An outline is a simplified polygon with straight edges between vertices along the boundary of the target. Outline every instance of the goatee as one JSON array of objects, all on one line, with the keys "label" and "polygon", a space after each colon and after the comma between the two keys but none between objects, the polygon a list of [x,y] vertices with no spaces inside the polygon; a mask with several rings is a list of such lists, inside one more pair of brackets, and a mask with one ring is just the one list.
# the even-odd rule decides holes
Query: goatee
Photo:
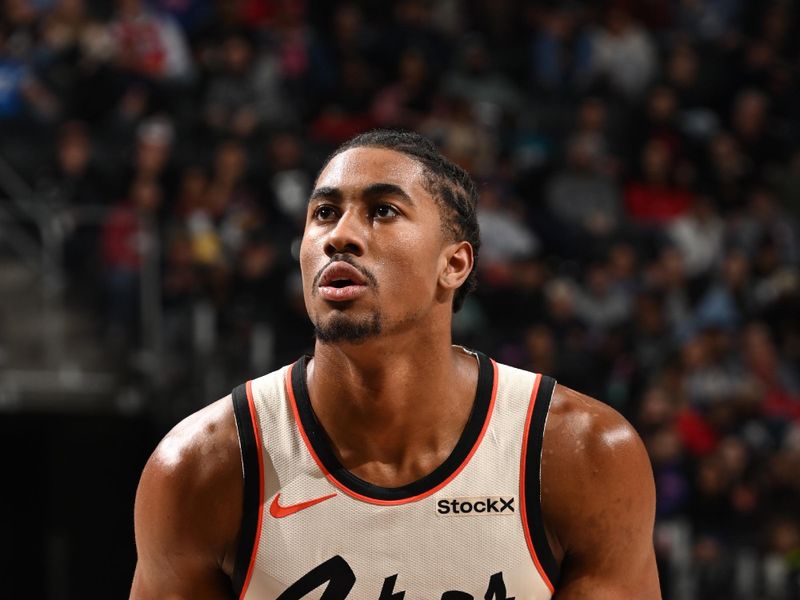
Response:
[{"label": "goatee", "polygon": [[334,315],[324,323],[314,322],[314,329],[317,340],[323,343],[336,343],[340,342],[361,343],[382,333],[382,324],[380,315],[376,313],[365,319],[355,319],[342,315]]}]

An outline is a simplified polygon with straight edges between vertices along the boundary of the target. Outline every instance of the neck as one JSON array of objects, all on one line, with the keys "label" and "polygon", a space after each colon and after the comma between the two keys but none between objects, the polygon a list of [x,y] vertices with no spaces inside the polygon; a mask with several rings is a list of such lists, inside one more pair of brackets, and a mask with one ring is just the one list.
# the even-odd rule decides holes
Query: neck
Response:
[{"label": "neck", "polygon": [[[359,466],[363,468],[362,475],[369,480],[412,480],[435,468],[452,450],[465,425],[474,401],[478,370],[475,358],[452,346],[448,331],[446,335],[415,335],[413,339],[381,338],[361,344],[317,344],[314,358],[308,368],[308,388],[313,408],[343,466],[358,473]],[[377,470],[371,469],[370,464],[382,466]],[[420,462],[420,456],[429,458]]]}]

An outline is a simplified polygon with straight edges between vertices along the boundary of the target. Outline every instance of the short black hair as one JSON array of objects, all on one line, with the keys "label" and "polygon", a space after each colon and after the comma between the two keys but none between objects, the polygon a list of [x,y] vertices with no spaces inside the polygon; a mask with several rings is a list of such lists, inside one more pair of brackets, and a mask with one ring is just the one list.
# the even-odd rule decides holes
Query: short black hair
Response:
[{"label": "short black hair", "polygon": [[471,244],[473,251],[473,268],[464,283],[456,290],[453,300],[453,312],[460,310],[467,295],[474,290],[477,284],[476,268],[480,246],[480,234],[477,216],[477,205],[478,195],[476,185],[466,171],[443,156],[430,139],[415,132],[388,130],[373,130],[355,137],[344,143],[331,153],[323,164],[323,168],[336,156],[352,148],[371,147],[390,149],[407,155],[421,164],[424,170],[426,188],[440,207],[443,225],[447,233],[455,240],[465,240]]}]

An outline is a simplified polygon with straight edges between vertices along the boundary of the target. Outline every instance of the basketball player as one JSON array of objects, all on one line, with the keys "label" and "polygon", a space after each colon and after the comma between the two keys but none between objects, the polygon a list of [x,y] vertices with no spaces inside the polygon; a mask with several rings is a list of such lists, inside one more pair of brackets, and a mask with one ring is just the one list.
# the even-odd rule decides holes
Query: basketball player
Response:
[{"label": "basketball player", "polygon": [[451,318],[472,286],[479,244],[475,187],[466,173],[440,156],[429,141],[413,133],[373,132],[354,139],[335,152],[320,173],[309,201],[300,257],[306,307],[316,330],[315,354],[253,381],[183,421],[162,441],[144,469],[137,495],[135,525],[138,558],[131,599],[274,599],[429,600],[648,599],[660,597],[653,545],[654,486],[646,450],[629,424],[608,406],[555,383],[551,378],[501,365],[480,353],[451,345]]}]

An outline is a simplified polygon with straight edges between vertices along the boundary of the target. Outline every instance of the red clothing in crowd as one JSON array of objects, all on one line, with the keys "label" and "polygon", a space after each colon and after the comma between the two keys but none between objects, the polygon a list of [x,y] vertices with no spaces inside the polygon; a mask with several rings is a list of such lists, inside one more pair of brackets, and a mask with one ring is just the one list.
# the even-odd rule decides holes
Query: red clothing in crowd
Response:
[{"label": "red clothing in crowd", "polygon": [[113,210],[104,225],[102,237],[102,254],[104,264],[113,269],[119,270],[138,271],[141,263],[141,254],[139,246],[139,242],[142,229],[140,220],[136,213],[127,205],[120,205]]},{"label": "red clothing in crowd", "polygon": [[685,213],[692,204],[693,198],[689,192],[675,188],[658,186],[641,182],[633,182],[628,185],[625,192],[625,201],[627,213],[633,221],[644,224],[662,224],[668,222]]}]

